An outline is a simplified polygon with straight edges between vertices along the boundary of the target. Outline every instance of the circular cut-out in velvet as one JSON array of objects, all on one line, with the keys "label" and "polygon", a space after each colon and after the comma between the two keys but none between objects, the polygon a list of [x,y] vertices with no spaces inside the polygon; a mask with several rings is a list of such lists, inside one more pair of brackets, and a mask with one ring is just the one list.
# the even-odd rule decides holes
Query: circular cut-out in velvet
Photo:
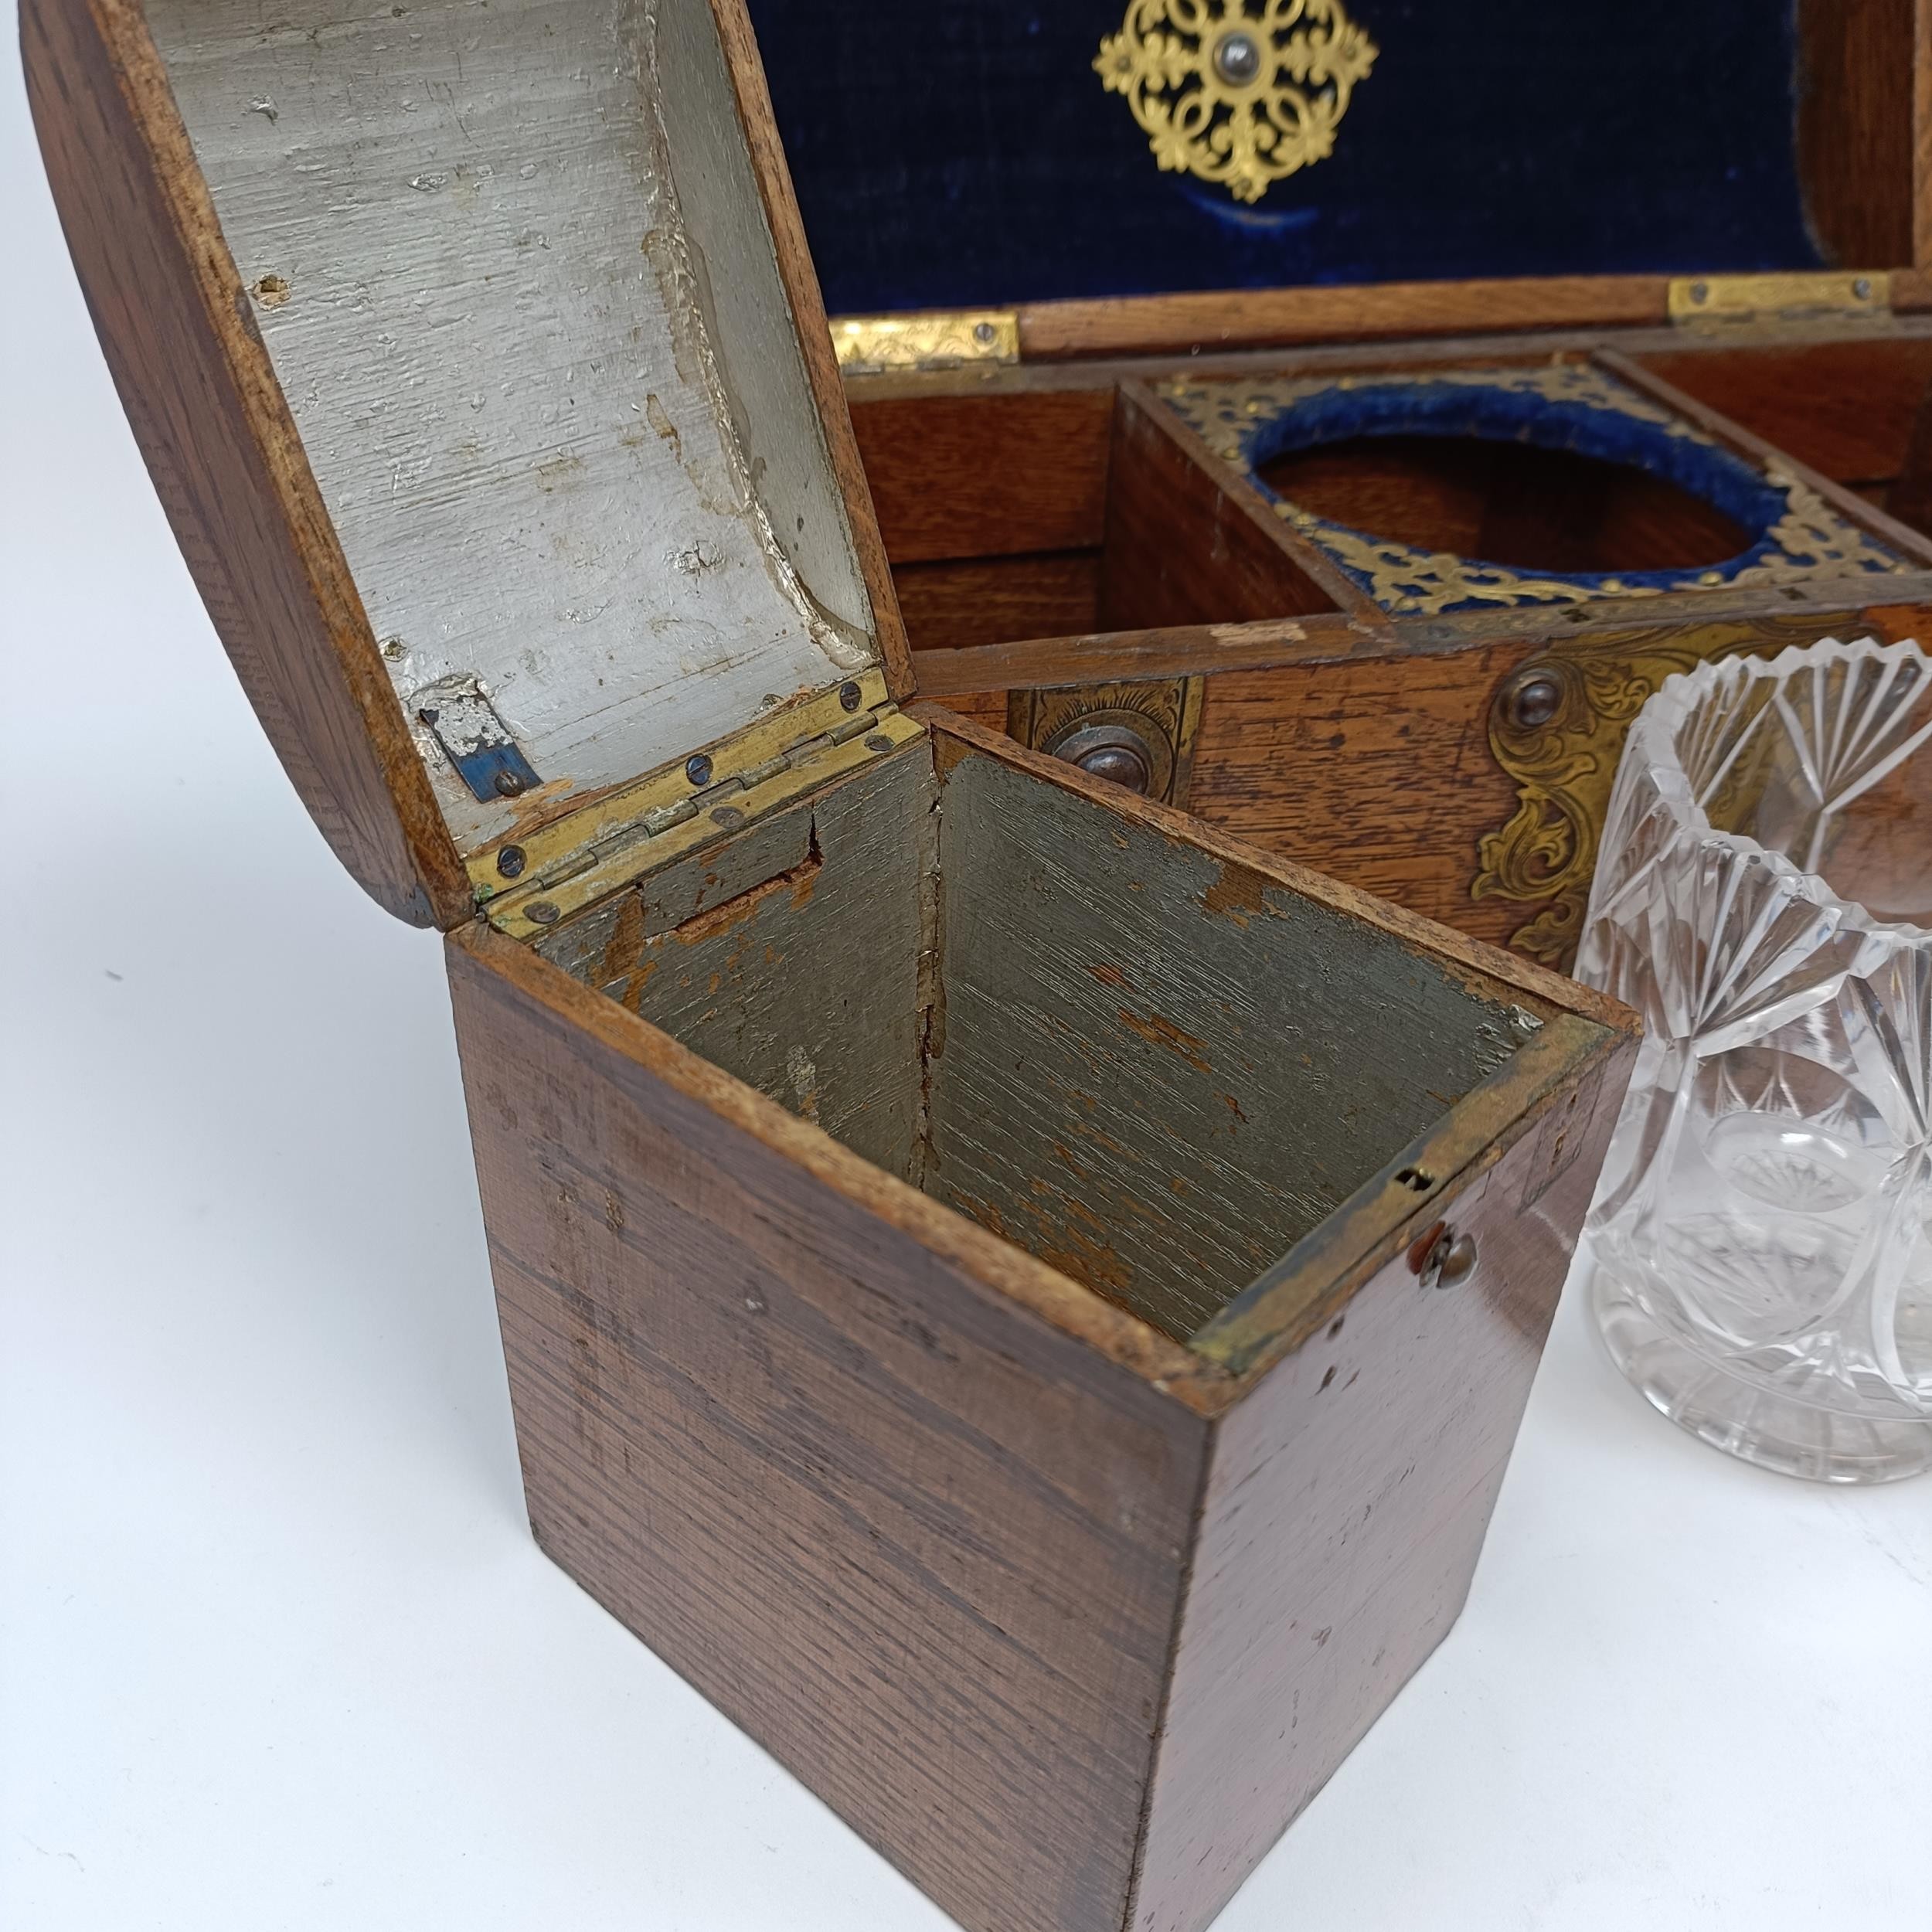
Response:
[{"label": "circular cut-out in velvet", "polygon": [[1257,474],[1269,490],[1325,521],[1426,551],[1449,551],[1532,572],[1604,576],[1696,570],[1719,566],[1750,549],[1762,535],[1682,485],[1641,466],[1516,440],[1395,434],[1357,437],[1295,450],[1259,466]]},{"label": "circular cut-out in velvet", "polygon": [[[1685,570],[1736,570],[1753,560],[1788,508],[1784,493],[1739,457],[1673,423],[1515,386],[1422,379],[1323,389],[1300,397],[1255,427],[1247,447],[1248,464],[1265,489],[1322,520],[1376,538],[1514,569],[1527,568],[1608,594],[1628,587],[1663,587]],[[1493,524],[1480,502],[1485,471],[1499,500]],[[1417,533],[1364,519],[1381,507],[1395,522],[1414,520]],[[1673,510],[1685,522],[1674,535],[1666,526]],[[1579,527],[1600,509],[1600,528]]]}]

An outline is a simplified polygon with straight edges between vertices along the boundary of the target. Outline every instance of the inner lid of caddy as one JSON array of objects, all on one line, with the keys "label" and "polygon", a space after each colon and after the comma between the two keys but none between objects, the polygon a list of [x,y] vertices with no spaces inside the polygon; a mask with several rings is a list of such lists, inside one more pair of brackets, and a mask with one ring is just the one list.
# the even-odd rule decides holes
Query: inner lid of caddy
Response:
[{"label": "inner lid of caddy", "polygon": [[781,165],[747,141],[736,88],[754,121],[761,87],[754,60],[724,50],[742,24],[706,0],[303,0],[270,13],[246,0],[150,0],[148,22],[312,471],[457,849],[465,855],[733,732],[781,702],[872,670],[880,656],[859,528],[842,494],[815,390],[801,329],[834,384],[822,314],[801,248],[778,245],[797,221]]},{"label": "inner lid of caddy", "polygon": [[1891,267],[1913,261],[1913,6],[1828,0],[985,0],[943,9],[920,0],[830,7],[820,0],[748,0],[828,305],[836,314],[1329,284]]}]

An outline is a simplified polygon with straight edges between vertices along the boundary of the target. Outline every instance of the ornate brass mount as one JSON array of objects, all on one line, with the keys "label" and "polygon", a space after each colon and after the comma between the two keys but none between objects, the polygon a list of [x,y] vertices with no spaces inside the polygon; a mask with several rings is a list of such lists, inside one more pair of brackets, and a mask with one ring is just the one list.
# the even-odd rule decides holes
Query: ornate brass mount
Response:
[{"label": "ornate brass mount", "polygon": [[1423,378],[1379,374],[1207,380],[1179,379],[1161,385],[1161,396],[1290,528],[1343,566],[1384,609],[1405,617],[1486,605],[1569,604],[1797,583],[1821,575],[1898,573],[1910,567],[1825,502],[1808,484],[1774,461],[1764,464],[1764,480],[1783,497],[1784,509],[1752,553],[1757,560],[1689,573],[1674,583],[1631,583],[1609,576],[1596,583],[1551,577],[1401,543],[1326,520],[1265,488],[1254,476],[1252,452],[1267,427],[1301,404],[1337,391],[1366,392],[1424,382],[1431,387],[1529,396],[1554,406],[1617,416],[1646,425],[1679,443],[1716,449],[1715,438],[1597,368],[1566,363],[1531,367],[1494,366],[1437,371]]},{"label": "ornate brass mount", "polygon": [[1062,689],[1013,691],[1009,699],[1009,732],[1016,740],[1156,801],[1179,805],[1186,800],[1204,680],[1192,678],[1177,680],[1106,683]]},{"label": "ornate brass mount", "polygon": [[1185,172],[1227,189],[1237,201],[1257,202],[1273,184],[1329,155],[1355,86],[1369,76],[1379,49],[1336,0],[1131,0],[1120,32],[1104,38],[1093,66],[1107,90],[1123,94],[1162,171]]},{"label": "ornate brass mount", "polygon": [[1492,896],[1543,908],[1510,937],[1512,947],[1557,967],[1568,966],[1578,941],[1616,770],[1628,728],[1644,703],[1669,675],[1733,654],[1770,655],[1831,635],[1867,634],[1872,626],[1856,611],[1790,617],[1758,617],[1695,626],[1638,629],[1554,641],[1520,666],[1498,685],[1491,707],[1489,741],[1496,762],[1516,784],[1519,804],[1507,823],[1478,842],[1479,869],[1470,890],[1472,900]]}]

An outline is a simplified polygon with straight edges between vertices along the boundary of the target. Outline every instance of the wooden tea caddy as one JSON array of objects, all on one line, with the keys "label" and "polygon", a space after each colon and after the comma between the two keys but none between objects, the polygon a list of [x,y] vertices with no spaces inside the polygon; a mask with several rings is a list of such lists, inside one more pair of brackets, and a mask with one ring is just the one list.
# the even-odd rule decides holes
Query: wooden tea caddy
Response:
[{"label": "wooden tea caddy", "polygon": [[1590,994],[910,698],[917,691],[749,29],[736,0],[311,9],[274,22],[234,1],[29,0],[22,21],[31,97],[57,200],[107,356],[187,561],[264,724],[333,849],[389,911],[443,930],[532,1526],[557,1561],[964,1924],[989,1931],[1202,1926],[1452,1623],[1462,1600],[1629,1065],[1630,1018]]},{"label": "wooden tea caddy", "polygon": [[[1402,0],[1349,0],[1345,14],[1382,44],[1335,131],[1335,152],[1247,204],[1230,196],[1204,144],[1192,158],[1208,182],[1158,164],[1123,100],[1094,70],[1119,43],[1162,31],[1202,70],[1184,12],[1161,4],[1033,9],[1028,31],[993,0],[940,46],[901,0],[849,15],[751,0],[847,377],[852,417],[923,692],[1015,737],[1133,781],[1233,832],[1467,931],[1561,966],[1571,957],[1624,729],[1662,678],[1707,657],[1851,634],[1923,634],[1932,611],[1932,26],[1923,0],[1700,0],[1695,5],[1413,7]],[[1581,540],[1606,584],[1556,598],[1406,579],[1380,597],[1270,500],[1210,414],[1177,413],[1165,392],[1427,381],[1480,369],[1577,377],[1785,488],[1800,510],[1797,544],[1708,584],[1702,570],[1736,549],[1694,495],[1623,478],[1481,473],[1496,443],[1471,444],[1467,463],[1395,440],[1320,443],[1293,454],[1271,495],[1411,548],[1478,556],[1512,484],[1526,566],[1555,563],[1536,546]],[[1198,253],[1276,209],[1328,214],[1359,214],[1357,268],[1329,287],[1202,284]],[[1750,237],[1684,203],[1717,192],[1724,151],[1696,124],[1753,88],[1767,97],[1733,105],[1784,153],[1743,151],[1802,205]],[[1451,266],[1419,279],[1421,241],[1384,239],[1401,209],[1350,185],[1384,151],[1402,196],[1436,200]],[[1593,237],[1583,229],[1628,183],[1631,199],[1680,211],[1668,233]],[[1519,248],[1510,236],[1539,165],[1580,206]],[[1053,189],[1057,223],[1028,256],[1006,232]],[[1673,585],[1617,586],[1622,565],[1676,571]],[[971,291],[965,307],[906,309],[938,287]],[[1216,11],[1258,32],[1259,0]],[[1869,543],[1891,558],[1880,570],[1845,557]],[[1087,228],[1116,234],[1112,256],[1082,244]],[[913,266],[882,262],[881,224]],[[1029,141],[1050,147],[1050,163],[1026,173]],[[1083,277],[1092,294],[1036,299]]]}]

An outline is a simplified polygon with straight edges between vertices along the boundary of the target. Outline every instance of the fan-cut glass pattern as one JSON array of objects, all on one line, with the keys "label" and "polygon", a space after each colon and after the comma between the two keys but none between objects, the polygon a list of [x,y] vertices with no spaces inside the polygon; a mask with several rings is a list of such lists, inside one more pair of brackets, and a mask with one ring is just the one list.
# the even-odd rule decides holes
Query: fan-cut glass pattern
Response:
[{"label": "fan-cut glass pattern", "polygon": [[1668,680],[1632,726],[1612,798],[1577,969],[1579,977],[1638,1008],[1647,1034],[1594,1211],[1597,1315],[1618,1365],[1658,1408],[1704,1439],[1756,1463],[1826,1481],[1876,1481],[1932,1466],[1932,664],[1916,645],[1828,642],[1765,660],[1731,658]]}]

